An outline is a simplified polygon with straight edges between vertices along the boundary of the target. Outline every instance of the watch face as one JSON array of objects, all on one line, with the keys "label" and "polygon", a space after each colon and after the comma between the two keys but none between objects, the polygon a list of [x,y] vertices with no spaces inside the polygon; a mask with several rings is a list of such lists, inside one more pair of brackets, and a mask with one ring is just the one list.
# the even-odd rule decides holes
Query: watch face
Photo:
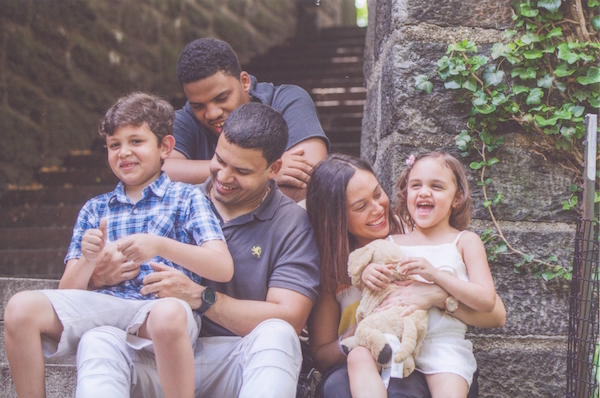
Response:
[{"label": "watch face", "polygon": [[215,302],[216,300],[216,293],[211,289],[207,289],[209,288],[205,289],[202,295],[202,299],[206,302],[211,304]]},{"label": "watch face", "polygon": [[449,297],[446,301],[446,310],[451,313],[457,310],[458,306],[458,304],[457,300],[453,297]]}]

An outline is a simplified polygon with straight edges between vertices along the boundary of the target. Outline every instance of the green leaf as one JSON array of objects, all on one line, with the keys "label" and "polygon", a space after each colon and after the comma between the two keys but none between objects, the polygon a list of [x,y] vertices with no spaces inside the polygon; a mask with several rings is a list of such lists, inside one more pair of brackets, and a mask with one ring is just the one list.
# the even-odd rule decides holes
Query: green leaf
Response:
[{"label": "green leaf", "polygon": [[520,67],[516,67],[518,68],[514,68],[511,72],[511,77],[514,77],[513,78],[517,76],[521,78],[522,80],[535,79],[536,77],[536,68],[532,67],[528,67],[527,69]]},{"label": "green leaf", "polygon": [[495,157],[488,160],[487,165],[490,166],[491,166],[499,162],[498,158],[495,158]]},{"label": "green leaf", "polygon": [[576,132],[576,129],[573,127],[562,127],[560,130],[562,136],[566,139],[570,139],[574,137]]},{"label": "green leaf", "polygon": [[456,76],[451,78],[444,83],[444,87],[447,89],[458,89],[462,87],[461,80],[462,80],[460,76]]},{"label": "green leaf", "polygon": [[578,117],[582,115],[585,110],[586,109],[582,106],[574,106],[569,109],[573,114],[574,117]]},{"label": "green leaf", "polygon": [[560,124],[556,124],[552,126],[554,127],[548,128],[543,130],[544,134],[549,135],[557,135],[559,132],[561,126]]},{"label": "green leaf", "polygon": [[587,100],[590,105],[591,106],[595,108],[599,108],[600,110],[600,98],[597,98],[589,97]]},{"label": "green leaf", "polygon": [[503,37],[505,38],[509,38],[515,35],[518,32],[515,30],[509,29],[505,29],[503,32]]},{"label": "green leaf", "polygon": [[470,168],[474,170],[478,170],[482,168],[483,166],[483,164],[479,162],[473,162],[471,163],[470,164]]},{"label": "green leaf", "polygon": [[519,106],[516,102],[512,101],[508,103],[504,108],[506,111],[512,114],[514,114],[518,113],[520,109]]},{"label": "green leaf", "polygon": [[540,10],[535,9],[532,9],[530,5],[521,3],[520,6],[521,15],[523,15],[525,17],[534,17],[538,15],[539,11]]},{"label": "green leaf", "polygon": [[598,83],[600,82],[600,68],[593,66],[588,69],[585,77],[581,76],[576,78],[577,82],[583,85],[587,85],[591,84]]},{"label": "green leaf", "polygon": [[558,49],[558,53],[557,57],[562,60],[566,61],[568,64],[572,64],[578,61],[579,60],[579,56],[575,53],[571,52],[571,50],[570,46],[566,43],[562,43],[557,47]]},{"label": "green leaf", "polygon": [[497,205],[502,202],[503,196],[502,194],[496,194],[492,202],[494,204],[492,205]]},{"label": "green leaf", "polygon": [[554,72],[557,77],[563,77],[572,75],[576,70],[577,69],[568,69],[568,64],[566,63],[561,63],[559,64],[558,64]]},{"label": "green leaf", "polygon": [[523,52],[523,54],[525,58],[530,60],[542,58],[543,57],[543,53],[541,50],[537,49],[532,49],[534,50],[527,50]]},{"label": "green leaf", "polygon": [[579,101],[584,101],[588,98],[589,94],[587,91],[576,90],[573,94],[570,95],[575,98]]},{"label": "green leaf", "polygon": [[513,88],[513,92],[518,95],[519,94],[525,92],[529,92],[529,87],[521,85],[514,85]]},{"label": "green leaf", "polygon": [[545,75],[537,80],[537,86],[540,87],[548,89],[552,87],[552,82],[553,84],[554,78],[550,74],[546,73]]},{"label": "green leaf", "polygon": [[429,81],[427,76],[425,75],[419,75],[414,77],[415,81],[415,87],[417,90],[424,91],[428,94],[430,94],[432,90],[433,86],[433,84]]},{"label": "green leaf", "polygon": [[520,38],[522,42],[526,45],[528,45],[535,42],[539,42],[540,41],[538,36],[534,34],[530,33],[524,35]]},{"label": "green leaf", "polygon": [[488,200],[486,202],[485,200],[482,204],[484,208],[488,208],[492,203],[492,201]]},{"label": "green leaf", "polygon": [[504,77],[504,73],[501,69],[496,71],[496,67],[493,65],[488,66],[483,73],[482,78],[486,87],[491,86],[495,86],[501,83]]},{"label": "green leaf", "polygon": [[526,104],[531,105],[540,104],[544,93],[542,89],[539,88],[535,88],[530,91],[528,96],[526,100]]},{"label": "green leaf", "polygon": [[530,254],[523,254],[523,258],[525,262],[530,263],[534,260],[535,256],[536,255]]},{"label": "green leaf", "polygon": [[496,110],[496,106],[492,104],[486,104],[479,106],[475,106],[475,110],[476,109],[478,113],[485,115],[489,114],[495,111]]},{"label": "green leaf", "polygon": [[599,31],[600,31],[600,14],[594,16],[590,19],[590,23],[594,29],[594,30]]},{"label": "green leaf", "polygon": [[475,92],[477,89],[477,82],[475,78],[473,76],[469,76],[463,83],[462,87],[472,92]]},{"label": "green leaf", "polygon": [[593,7],[600,6],[600,2],[597,0],[588,0],[587,5],[589,5],[587,6],[591,8]]},{"label": "green leaf", "polygon": [[500,93],[492,97],[492,104],[496,106],[502,105],[503,104],[508,101],[508,97],[507,97],[502,93]]},{"label": "green leaf", "polygon": [[546,35],[546,38],[560,37],[563,35],[562,30],[562,28],[558,27],[554,28]]},{"label": "green leaf", "polygon": [[437,66],[439,70],[444,69],[449,67],[449,58],[446,56],[444,56],[437,61]]},{"label": "green leaf", "polygon": [[556,88],[562,92],[566,91],[567,89],[568,88],[566,83],[560,82],[556,82]]},{"label": "green leaf", "polygon": [[554,112],[554,116],[558,119],[564,119],[569,120],[572,118],[573,114],[568,110],[559,110]]},{"label": "green leaf", "polygon": [[540,7],[544,8],[551,12],[557,12],[561,4],[561,0],[540,0],[537,2],[537,6]]},{"label": "green leaf", "polygon": [[491,56],[494,60],[502,56],[507,53],[508,47],[508,46],[502,43],[495,43],[492,47],[491,52]]}]

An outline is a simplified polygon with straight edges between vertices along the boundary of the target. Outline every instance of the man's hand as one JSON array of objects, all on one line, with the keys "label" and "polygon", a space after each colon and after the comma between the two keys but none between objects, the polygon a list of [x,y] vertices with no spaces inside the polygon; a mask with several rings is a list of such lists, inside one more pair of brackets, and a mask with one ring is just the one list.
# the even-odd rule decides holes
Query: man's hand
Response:
[{"label": "man's hand", "polygon": [[100,222],[99,229],[90,229],[86,230],[82,238],[81,249],[83,256],[91,263],[96,263],[100,258],[106,243],[107,235],[106,229],[107,227],[107,218],[102,218]]},{"label": "man's hand", "polygon": [[158,247],[158,237],[152,234],[138,233],[122,238],[117,241],[117,250],[121,252],[127,259],[139,265],[144,262],[158,255],[159,250]]},{"label": "man's hand", "polygon": [[188,277],[180,271],[172,267],[167,266],[163,264],[151,261],[149,265],[156,271],[145,276],[143,281],[144,285],[140,291],[143,295],[151,294],[155,294],[157,298],[172,297],[178,298],[188,303],[192,309],[200,308],[201,302],[201,294],[204,289],[204,287],[195,283]]},{"label": "man's hand", "polygon": [[301,147],[285,152],[282,156],[282,165],[281,169],[275,178],[277,182],[278,186],[289,186],[297,188],[305,188],[309,180],[315,165],[304,156],[304,149]]},{"label": "man's hand", "polygon": [[89,288],[94,289],[109,286],[113,286],[124,281],[132,279],[139,274],[140,269],[140,265],[128,260],[122,253],[117,250],[117,243],[113,242],[106,245],[96,265],[88,286]]}]

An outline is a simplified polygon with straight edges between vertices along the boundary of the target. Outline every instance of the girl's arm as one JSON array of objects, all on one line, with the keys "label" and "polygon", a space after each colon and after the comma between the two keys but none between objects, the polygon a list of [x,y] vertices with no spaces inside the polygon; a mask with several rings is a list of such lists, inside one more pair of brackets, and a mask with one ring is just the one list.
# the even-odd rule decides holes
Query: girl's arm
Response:
[{"label": "girl's arm", "polygon": [[[334,295],[322,289],[316,304],[313,308],[308,320],[308,327],[310,342],[310,349],[312,357],[318,369],[324,371],[335,365],[345,363],[347,358],[340,351],[338,347],[338,330],[341,313],[339,305],[336,300]],[[344,332],[343,339],[354,334],[355,327],[351,327],[348,331]]]},{"label": "girl's arm", "polygon": [[212,240],[206,241],[199,246],[185,243],[166,237],[149,234],[134,234],[117,240],[118,250],[124,254],[130,261],[139,264],[156,256],[160,256],[181,266],[205,278],[218,282],[228,282],[233,277],[233,261],[225,242],[218,240]]},{"label": "girl's arm", "polygon": [[[414,281],[406,281],[404,282],[394,282],[404,287],[389,294],[376,311],[380,311],[396,305],[403,305],[407,307],[407,311],[402,315],[405,316],[417,310],[427,310],[435,306],[444,312],[445,306],[445,300],[450,295],[438,285]],[[467,306],[463,303],[460,303],[458,308],[452,315],[468,325],[483,328],[490,328],[503,327],[506,321],[506,311],[503,303],[499,296],[496,296],[494,309],[490,312],[485,312],[477,311]]]}]

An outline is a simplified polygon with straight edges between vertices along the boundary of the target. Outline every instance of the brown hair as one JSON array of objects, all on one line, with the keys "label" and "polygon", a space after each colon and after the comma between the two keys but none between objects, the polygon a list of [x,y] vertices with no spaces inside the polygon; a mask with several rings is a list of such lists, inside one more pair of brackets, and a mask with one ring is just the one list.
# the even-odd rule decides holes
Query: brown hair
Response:
[{"label": "brown hair", "polygon": [[[357,170],[364,170],[374,174],[373,170],[367,162],[351,156],[340,154],[332,154],[326,159],[319,163],[314,169],[307,187],[306,206],[309,218],[313,228],[320,256],[321,285],[328,291],[334,294],[338,284],[350,285],[350,279],[347,272],[347,265],[349,253],[356,248],[357,244],[353,236],[348,232],[346,200],[346,189],[349,181]],[[390,222],[390,233],[399,233],[402,229],[395,218],[389,218]]]},{"label": "brown hair", "polygon": [[115,104],[107,111],[104,118],[99,127],[99,133],[104,136],[112,136],[119,128],[127,126],[134,126],[139,127],[146,123],[151,131],[155,134],[158,140],[158,145],[160,145],[164,137],[173,134],[174,109],[168,102],[156,96],[140,92],[135,92],[126,96],[119,98]]},{"label": "brown hair", "polygon": [[456,197],[462,193],[462,198],[452,210],[449,222],[452,227],[462,231],[467,228],[471,218],[471,198],[467,178],[462,164],[454,157],[447,153],[434,151],[420,154],[416,157],[413,163],[405,168],[398,180],[396,187],[397,197],[394,212],[399,215],[402,221],[412,228],[414,228],[415,224],[407,208],[407,189],[409,174],[416,163],[425,158],[440,159],[453,173],[457,187]]}]

